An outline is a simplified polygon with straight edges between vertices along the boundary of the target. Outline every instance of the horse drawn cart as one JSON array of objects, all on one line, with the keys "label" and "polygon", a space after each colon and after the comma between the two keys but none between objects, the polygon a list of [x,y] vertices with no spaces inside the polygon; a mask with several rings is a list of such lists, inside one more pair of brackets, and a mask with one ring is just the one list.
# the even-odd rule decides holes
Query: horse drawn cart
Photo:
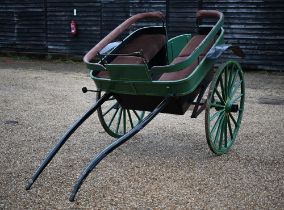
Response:
[{"label": "horse drawn cart", "polygon": [[[232,146],[237,136],[240,126],[244,109],[244,103],[245,91],[243,73],[239,64],[234,61],[228,61],[220,65],[218,69],[214,70],[214,64],[224,51],[230,49],[236,54],[242,57],[244,53],[237,47],[224,44],[224,31],[223,26],[224,18],[222,13],[214,10],[199,10],[197,14],[197,34],[183,34],[168,40],[166,27],[164,23],[164,15],[159,12],[142,13],[133,16],[126,20],[103,39],[84,56],[84,60],[97,87],[97,100],[86,113],[71,126],[43,161],[27,184],[26,189],[29,189],[62,146],[77,128],[92,114],[97,110],[99,120],[106,132],[117,139],[103,150],[88,164],[79,177],[71,193],[69,200],[73,202],[80,187],[89,174],[102,159],[141,130],[160,113],[183,115],[193,105],[191,117],[195,118],[205,109],[205,129],[207,142],[211,151],[218,155],[226,153]],[[114,42],[117,38],[138,21],[143,19],[157,19],[162,21],[162,26],[143,27],[135,31],[120,42]],[[202,25],[204,19],[214,20],[214,25]],[[86,88],[82,88],[83,92],[90,91]]]}]

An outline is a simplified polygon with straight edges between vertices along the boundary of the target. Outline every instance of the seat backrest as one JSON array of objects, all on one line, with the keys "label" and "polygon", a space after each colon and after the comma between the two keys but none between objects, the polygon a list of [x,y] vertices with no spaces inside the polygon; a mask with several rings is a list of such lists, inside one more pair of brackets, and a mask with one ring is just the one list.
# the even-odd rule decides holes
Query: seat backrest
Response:
[{"label": "seat backrest", "polygon": [[[140,50],[143,54],[143,57],[131,56],[116,56],[110,64],[142,64],[147,63],[165,46],[166,40],[166,36],[163,34],[141,34],[133,39],[127,43],[117,52],[115,53],[120,54],[130,54],[134,52],[140,52]],[[108,78],[110,77],[108,72],[107,71],[103,71],[98,73],[96,76],[99,77]]]},{"label": "seat backrest", "polygon": [[[197,60],[192,64],[186,68],[180,71],[175,72],[163,73],[159,79],[159,80],[164,81],[168,81],[179,80],[185,78],[191,74],[197,66],[198,65],[200,60],[205,56],[210,49],[213,44],[215,40],[204,50],[204,51],[199,57],[199,59]],[[200,44],[204,39],[205,39],[206,35],[196,35],[191,38],[191,39],[187,44],[182,50],[178,56],[170,63],[172,64],[176,64],[181,62],[187,59]]]},{"label": "seat backrest", "polygon": [[[135,38],[129,42],[125,44],[125,46],[120,50],[119,50],[118,54],[129,54],[134,52],[138,52],[142,51],[143,55],[147,62],[149,62],[162,48],[165,44],[166,40],[166,36],[163,34],[141,34],[141,35]],[[111,62],[113,63],[120,64],[118,63],[123,62],[123,64],[128,64],[137,63],[137,60],[129,59],[129,60],[119,58],[122,56],[118,56]],[[143,63],[143,59],[142,62],[140,61],[142,63]]]}]

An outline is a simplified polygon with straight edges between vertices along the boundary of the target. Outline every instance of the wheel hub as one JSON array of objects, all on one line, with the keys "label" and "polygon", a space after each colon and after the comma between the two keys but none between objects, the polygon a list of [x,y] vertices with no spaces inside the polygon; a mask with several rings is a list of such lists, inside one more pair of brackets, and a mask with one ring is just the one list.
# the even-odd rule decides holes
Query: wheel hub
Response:
[{"label": "wheel hub", "polygon": [[238,104],[232,104],[229,100],[225,105],[225,111],[226,113],[233,112],[238,112],[239,108]]}]

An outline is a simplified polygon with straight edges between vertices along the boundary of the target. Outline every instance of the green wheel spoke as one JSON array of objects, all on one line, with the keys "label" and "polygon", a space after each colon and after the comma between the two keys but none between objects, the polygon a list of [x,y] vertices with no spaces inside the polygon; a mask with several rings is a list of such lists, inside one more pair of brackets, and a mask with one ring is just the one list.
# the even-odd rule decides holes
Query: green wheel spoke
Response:
[{"label": "green wheel spoke", "polygon": [[127,110],[123,109],[123,132],[125,135],[126,131],[126,111]]},{"label": "green wheel spoke", "polygon": [[228,116],[225,116],[224,124],[223,128],[224,126],[224,141],[225,147],[226,149],[228,145],[227,132],[227,126]]},{"label": "green wheel spoke", "polygon": [[217,91],[216,87],[214,93],[216,93],[218,97],[221,102],[221,103],[225,104],[224,100],[218,90]]},{"label": "green wheel spoke", "polygon": [[123,109],[121,107],[120,109],[118,119],[116,128],[115,132],[116,131],[117,134],[120,126],[120,125],[122,114]]},{"label": "green wheel spoke", "polygon": [[223,110],[221,110],[215,113],[211,116],[210,115],[210,120],[209,118],[210,122],[213,120],[223,112],[225,111]]},{"label": "green wheel spoke", "polygon": [[230,95],[231,90],[231,86],[232,80],[233,69],[231,69],[229,73],[229,77],[227,89],[228,89],[228,93],[230,93],[227,95]]},{"label": "green wheel spoke", "polygon": [[237,126],[237,122],[236,121],[231,113],[229,113],[229,115],[233,122],[235,126],[236,128]]},{"label": "green wheel spoke", "polygon": [[229,131],[231,139],[232,141],[233,137],[233,133],[231,123],[229,118],[227,119]]},{"label": "green wheel spoke", "polygon": [[223,103],[226,99],[226,94],[223,82],[223,78],[221,77],[219,81],[220,83],[221,88],[221,92],[223,100]]},{"label": "green wheel spoke", "polygon": [[233,104],[238,101],[240,100],[243,95],[244,94],[240,94],[240,95],[233,99],[231,103]]},{"label": "green wheel spoke", "polygon": [[142,119],[141,118],[135,110],[132,110],[134,114],[135,114],[138,119],[139,123]]},{"label": "green wheel spoke", "polygon": [[219,141],[219,145],[218,146],[219,150],[222,149],[223,142],[224,136],[224,119],[223,122],[221,126],[221,129]]},{"label": "green wheel spoke", "polygon": [[218,126],[214,141],[214,145],[216,145],[216,144],[219,139],[220,133],[222,129],[224,116],[222,116],[222,118],[218,124]]},{"label": "green wheel spoke", "polygon": [[115,108],[116,105],[117,107],[117,103],[116,103],[110,107],[104,114],[103,112],[103,116],[104,116],[110,112],[111,110]]},{"label": "green wheel spoke", "polygon": [[[99,107],[97,112],[99,120],[103,128],[109,135],[113,137],[118,138],[124,135],[132,129],[143,119],[145,112],[143,111],[139,111],[124,109],[119,103],[115,97],[111,96],[108,100]],[[98,92],[97,95],[97,100],[99,100],[100,99],[103,92]]]},{"label": "green wheel spoke", "polygon": [[131,115],[129,110],[127,108],[127,112],[130,123],[132,129],[134,127]]},{"label": "green wheel spoke", "polygon": [[224,105],[216,103],[211,103],[211,106],[210,107],[220,108],[224,109],[226,107]]},{"label": "green wheel spoke", "polygon": [[222,123],[220,126],[220,131],[221,129],[220,135],[218,148],[220,149],[218,150],[222,149],[223,142],[224,138],[224,130],[225,132],[224,127],[226,119],[226,115],[225,117],[224,115]]},{"label": "green wheel spoke", "polygon": [[237,90],[238,90],[242,83],[242,80],[240,81],[233,85],[235,86],[232,87],[232,91],[230,93],[230,97],[234,96]]},{"label": "green wheel spoke", "polygon": [[227,93],[228,89],[228,75],[227,74],[228,68],[227,66],[224,72],[224,78],[225,76],[224,81],[225,79],[224,84],[224,92],[225,98],[223,99],[227,100],[228,96],[228,91]]},{"label": "green wheel spoke", "polygon": [[114,120],[120,108],[116,110],[112,117],[110,122],[109,122],[108,126],[109,128],[112,124],[112,123]]},{"label": "green wheel spoke", "polygon": [[235,70],[237,71],[235,71],[233,76],[232,79],[230,86],[230,90],[232,87],[232,86],[235,82],[236,77],[238,74],[238,69]]},{"label": "green wheel spoke", "polygon": [[221,120],[223,117],[223,115],[219,115],[219,116],[216,121],[213,127],[210,132],[210,135],[213,135],[216,129],[219,125]]}]

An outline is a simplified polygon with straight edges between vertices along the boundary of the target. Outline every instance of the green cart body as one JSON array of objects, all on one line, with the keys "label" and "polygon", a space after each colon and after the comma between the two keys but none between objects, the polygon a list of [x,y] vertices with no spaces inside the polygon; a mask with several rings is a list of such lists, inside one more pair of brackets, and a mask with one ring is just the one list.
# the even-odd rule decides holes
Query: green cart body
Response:
[{"label": "green cart body", "polygon": [[[183,34],[170,39],[167,38],[167,32],[164,22],[165,18],[163,14],[159,12],[141,13],[129,18],[116,28],[87,53],[84,57],[84,61],[90,71],[90,76],[95,82],[97,89],[97,101],[64,135],[51,151],[28,183],[27,190],[31,187],[37,178],[61,147],[78,127],[92,114],[97,110],[100,122],[107,133],[117,139],[96,156],[81,174],[74,187],[69,200],[74,201],[75,196],[84,180],[102,159],[141,130],[145,126],[159,113],[164,113],[182,115],[188,110],[190,106],[194,106],[191,117],[195,118],[205,109],[205,129],[207,142],[211,151],[218,155],[227,153],[233,144],[240,128],[244,106],[244,82],[242,69],[236,61],[227,61],[216,70],[214,66],[215,62],[226,50],[230,49],[237,55],[243,57],[243,54],[239,47],[224,44],[224,31],[223,27],[224,17],[222,13],[214,10],[202,10],[197,12],[197,34]],[[120,42],[113,42],[134,24],[138,21],[147,18],[162,20],[163,25],[140,28],[129,35]],[[207,25],[201,24],[203,20],[208,18],[214,20],[214,25]],[[87,92],[88,88],[84,88],[82,92]],[[207,98],[202,97],[207,93]]]},{"label": "green cart body", "polygon": [[[204,52],[210,48],[224,43],[223,17],[221,13],[212,14],[221,16],[215,26],[199,27],[200,43],[192,52],[182,56],[183,60],[177,63],[172,63],[179,55],[184,48],[192,39],[192,34],[186,34],[175,37],[165,42],[163,46],[151,60],[141,64],[117,63],[113,64],[112,62],[119,55],[120,49],[127,45],[131,41],[133,42],[140,37],[146,34],[156,35],[157,37],[162,35],[166,36],[166,32],[165,27],[151,27],[139,29],[123,40],[122,43],[112,50],[103,60],[108,64],[102,64],[102,61],[98,63],[93,64],[88,61],[88,53],[85,57],[85,61],[90,71],[91,78],[95,81],[96,85],[99,90],[115,94],[121,105],[125,107],[141,110],[152,111],[163,97],[171,95],[176,97],[185,98],[184,95],[194,100],[199,88],[204,82],[208,84],[211,80],[208,77],[212,76],[211,71],[214,64],[214,60],[206,59]],[[178,79],[163,80],[159,79],[163,74],[174,75],[191,66],[194,68],[190,74]],[[176,114],[184,114],[188,107],[177,113],[175,109],[180,108],[178,103],[175,108],[171,109],[166,108],[164,112]],[[100,71],[107,72],[108,76],[100,77]],[[147,43],[148,46],[143,48],[150,48],[156,43]],[[200,11],[199,19],[203,15]],[[147,107],[143,101],[149,103]],[[131,100],[131,105],[126,102]],[[158,18],[160,13],[155,14]],[[117,56],[110,56],[114,54]]]}]

